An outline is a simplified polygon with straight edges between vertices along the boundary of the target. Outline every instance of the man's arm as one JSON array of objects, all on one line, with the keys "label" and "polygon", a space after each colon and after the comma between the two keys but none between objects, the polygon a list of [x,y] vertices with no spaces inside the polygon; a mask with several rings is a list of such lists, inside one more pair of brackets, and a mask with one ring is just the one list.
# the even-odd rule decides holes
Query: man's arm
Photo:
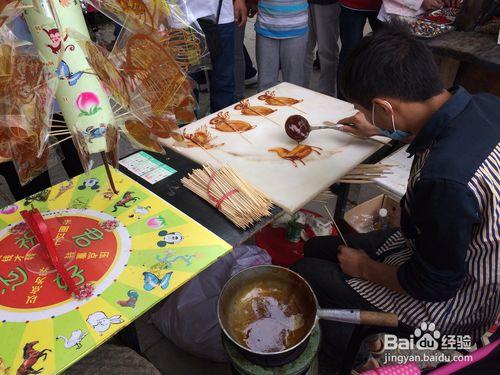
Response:
[{"label": "man's arm", "polygon": [[247,8],[245,0],[233,0],[234,14],[235,22],[237,26],[241,27],[245,25],[247,21]]},{"label": "man's arm", "polygon": [[252,18],[257,14],[258,10],[258,4],[257,6],[258,0],[246,0],[246,4],[248,11],[248,17],[251,18]]},{"label": "man's arm", "polygon": [[372,259],[363,251],[344,246],[340,246],[338,250],[338,257],[341,269],[347,275],[364,279],[381,285],[402,294],[406,294],[406,293],[399,282],[397,275],[398,266],[394,266],[378,262]]},{"label": "man's arm", "polygon": [[342,271],[348,275],[374,282],[397,292],[407,294],[417,299],[432,302],[440,302],[452,298],[458,291],[465,275],[465,256],[472,237],[473,228],[480,220],[478,214],[475,200],[467,188],[457,183],[446,181],[421,181],[415,189],[412,206],[412,219],[420,233],[416,239],[416,248],[410,259],[400,266],[392,266],[375,261],[362,251],[341,246],[339,250],[338,258]]},{"label": "man's arm", "polygon": [[402,287],[414,298],[431,302],[442,302],[454,297],[460,288],[466,275],[466,255],[472,239],[475,226],[481,222],[477,200],[473,194],[466,185],[448,180],[423,177],[415,186],[411,204],[411,219],[414,223],[418,233],[415,239],[415,250],[410,259],[400,266],[398,270],[398,279]]}]

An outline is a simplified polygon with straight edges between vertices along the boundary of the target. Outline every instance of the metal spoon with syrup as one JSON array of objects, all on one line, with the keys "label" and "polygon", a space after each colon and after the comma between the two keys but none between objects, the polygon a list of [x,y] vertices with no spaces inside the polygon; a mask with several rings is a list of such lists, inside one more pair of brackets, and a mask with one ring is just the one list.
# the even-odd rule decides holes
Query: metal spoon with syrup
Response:
[{"label": "metal spoon with syrup", "polygon": [[327,121],[325,121],[323,126],[311,126],[306,118],[300,115],[292,115],[287,118],[285,125],[285,130],[288,136],[297,142],[301,142],[305,140],[309,135],[311,131],[323,129],[328,129],[339,130],[339,127],[343,124],[338,124]]}]

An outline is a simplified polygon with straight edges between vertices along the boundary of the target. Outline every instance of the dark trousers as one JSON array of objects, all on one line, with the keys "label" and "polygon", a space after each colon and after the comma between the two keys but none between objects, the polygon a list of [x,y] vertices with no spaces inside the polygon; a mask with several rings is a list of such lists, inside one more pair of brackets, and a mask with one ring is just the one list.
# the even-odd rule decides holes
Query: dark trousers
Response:
[{"label": "dark trousers", "polygon": [[[48,171],[46,171],[35,178],[30,182],[23,186],[21,185],[13,163],[9,161],[5,163],[0,164],[0,173],[6,180],[10,190],[16,201],[20,200],[47,188],[51,186],[50,178]],[[62,163],[65,170],[69,177],[72,178],[84,172],[77,152],[71,139],[61,142],[58,146],[62,153]],[[54,114],[54,119],[63,120],[63,117],[57,114]],[[68,136],[64,135],[55,137],[60,140]]]},{"label": "dark trousers", "polygon": [[[325,308],[356,309],[375,311],[380,311],[362,297],[345,282],[349,277],[342,272],[338,262],[337,249],[342,243],[339,237],[326,236],[311,238],[304,246],[304,258],[291,267],[308,281],[316,294],[320,307]],[[355,327],[351,324],[321,320],[320,322],[323,338],[323,352],[327,355],[332,366],[339,369]],[[355,234],[346,236],[346,240],[350,247],[364,250],[372,258],[378,260],[375,252],[395,230],[390,230],[378,231],[365,234]],[[355,368],[367,361],[369,354],[368,346],[364,342],[360,348],[355,363]],[[385,330],[382,326],[380,332]]]},{"label": "dark trousers", "polygon": [[[354,10],[341,6],[339,21],[340,31],[341,49],[339,57],[339,63],[337,81],[339,83],[342,72],[343,65],[350,53],[356,45],[363,37],[363,31],[367,20],[368,20],[372,29],[375,30],[380,23],[377,19],[378,12],[374,11],[360,11]],[[338,98],[343,100],[345,99],[339,90]]]},{"label": "dark trousers", "polygon": [[243,45],[244,58],[245,62],[245,79],[247,79],[253,77],[257,72],[257,71],[254,67],[252,61],[245,45]]},{"label": "dark trousers", "polygon": [[215,59],[212,59],[212,70],[209,71],[210,101],[210,106],[211,112],[215,112],[235,103],[235,98],[234,94],[235,88],[234,65],[234,44],[235,24],[231,23],[217,25],[218,39],[220,48],[220,52]]},{"label": "dark trousers", "polygon": [[120,24],[116,23],[115,22],[113,34],[115,38],[116,39],[117,39],[122,29],[122,26]]}]

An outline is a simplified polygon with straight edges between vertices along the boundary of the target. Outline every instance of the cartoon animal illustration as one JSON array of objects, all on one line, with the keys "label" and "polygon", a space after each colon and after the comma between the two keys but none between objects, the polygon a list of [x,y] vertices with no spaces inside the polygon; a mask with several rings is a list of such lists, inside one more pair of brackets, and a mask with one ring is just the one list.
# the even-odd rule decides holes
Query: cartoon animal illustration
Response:
[{"label": "cartoon animal illustration", "polygon": [[37,370],[33,369],[33,367],[41,357],[44,362],[47,356],[47,352],[53,351],[49,349],[44,349],[40,351],[33,348],[40,342],[38,341],[31,341],[33,342],[26,343],[23,349],[23,361],[17,370],[16,375],[25,375],[38,374],[43,371],[43,367]]},{"label": "cartoon animal illustration", "polygon": [[114,192],[110,189],[107,190],[107,191],[103,193],[103,197],[108,200],[111,200],[114,196]]},{"label": "cartoon animal illustration", "polygon": [[134,309],[139,296],[138,292],[134,290],[130,290],[127,292],[127,296],[130,297],[126,300],[118,300],[117,303],[118,304],[123,307],[130,307]]},{"label": "cartoon animal illustration", "polygon": [[50,188],[41,191],[35,194],[30,196],[25,199],[24,204],[25,206],[29,206],[36,201],[37,202],[45,202],[47,201],[50,194]]},{"label": "cartoon animal illustration", "polygon": [[186,142],[186,147],[199,147],[205,149],[210,149],[220,147],[225,143],[217,144],[211,143],[218,138],[213,136],[208,130],[207,125],[204,125],[194,131],[194,133],[187,133],[186,129],[183,130],[183,137]]},{"label": "cartoon animal illustration", "polygon": [[273,109],[263,106],[251,106],[248,99],[239,102],[233,109],[240,110],[242,115],[256,116],[263,115],[261,116],[266,116],[271,114],[278,110],[274,109]]},{"label": "cartoon animal illustration", "polygon": [[73,188],[74,185],[72,180],[68,180],[66,184],[65,183],[61,183],[59,186],[59,190],[58,193],[49,201],[54,201],[67,191]]},{"label": "cartoon animal illustration", "polygon": [[168,233],[168,231],[164,230],[163,230],[158,233],[159,236],[163,238],[163,240],[157,242],[157,246],[160,247],[164,247],[168,244],[176,244],[180,242],[184,239],[183,235],[179,232]]},{"label": "cartoon animal illustration", "polygon": [[284,159],[291,161],[294,166],[297,167],[296,161],[298,161],[305,165],[303,159],[313,152],[314,152],[320,155],[321,148],[307,145],[300,144],[291,150],[288,150],[284,148],[272,148],[267,150],[270,152],[277,152],[278,156]]},{"label": "cartoon animal illustration", "polygon": [[106,133],[108,127],[104,124],[102,124],[98,127],[91,126],[87,127],[84,131],[84,134],[88,140],[89,143],[92,143],[92,140],[95,139],[103,137]]},{"label": "cartoon animal illustration", "polygon": [[120,224],[118,220],[114,219],[109,219],[111,220],[107,220],[100,222],[100,227],[101,227],[105,230],[111,232],[118,228]]},{"label": "cartoon animal illustration", "polygon": [[113,207],[114,207],[112,212],[116,212],[117,211],[119,207],[127,208],[131,207],[127,204],[131,202],[133,203],[140,199],[139,198],[133,196],[133,192],[128,191],[123,194],[122,199],[115,203]]},{"label": "cartoon animal illustration", "polygon": [[86,178],[80,186],[78,186],[79,191],[80,190],[85,190],[86,188],[90,188],[91,190],[95,190],[99,189],[99,180],[96,178],[88,178],[87,180]]},{"label": "cartoon animal illustration", "polygon": [[4,363],[3,359],[4,358],[0,357],[0,375],[9,375],[11,367],[9,366],[5,366]]},{"label": "cartoon animal illustration", "polygon": [[266,91],[265,94],[258,96],[258,99],[266,102],[266,104],[274,106],[290,106],[299,103],[303,101],[303,99],[296,99],[288,97],[277,97],[275,92],[273,91]]},{"label": "cartoon animal illustration", "polygon": [[[45,45],[50,48],[53,54],[58,54],[60,51],[62,47],[62,43],[66,41],[68,39],[68,35],[65,35],[63,39],[58,29],[57,28],[53,28],[49,30],[43,29],[43,30],[48,36],[50,39],[50,44]],[[74,51],[75,47],[73,44],[69,44],[64,48],[64,52],[65,51],[69,49],[70,51]]]},{"label": "cartoon animal illustration", "polygon": [[59,79],[68,81],[69,86],[75,86],[80,78],[83,76],[84,72],[82,71],[75,72],[71,72],[70,68],[64,60],[61,60],[61,61],[58,67],[55,72]]},{"label": "cartoon animal illustration", "polygon": [[171,251],[166,251],[164,256],[157,255],[156,258],[159,262],[163,263],[163,267],[164,269],[172,267],[174,263],[180,260],[184,260],[186,266],[190,266],[192,259],[196,257],[193,255],[183,255],[173,256],[176,254]]},{"label": "cartoon animal illustration", "polygon": [[69,338],[64,337],[66,336],[61,335],[57,336],[56,339],[57,340],[61,339],[64,340],[64,346],[67,350],[73,347],[76,347],[76,349],[80,349],[82,346],[81,342],[83,338],[88,334],[79,329],[77,329],[72,332]]},{"label": "cartoon animal illustration", "polygon": [[173,273],[173,271],[171,271],[167,273],[160,279],[157,275],[152,273],[148,271],[147,271],[143,273],[144,281],[144,288],[146,291],[150,291],[157,287],[159,284],[162,289],[167,289],[169,285],[169,282]]},{"label": "cartoon animal illustration", "polygon": [[98,311],[93,313],[88,316],[87,321],[92,327],[95,331],[102,335],[102,333],[108,330],[112,324],[119,324],[123,322],[120,315],[115,315],[108,318],[106,314],[102,311]]},{"label": "cartoon animal illustration", "polygon": [[244,121],[230,119],[229,112],[219,112],[216,117],[212,118],[210,121],[212,128],[222,132],[245,132],[253,129],[256,127]]},{"label": "cartoon animal illustration", "polygon": [[82,197],[77,197],[71,202],[70,207],[70,208],[79,209],[85,209],[88,207],[89,199],[86,199]]},{"label": "cartoon animal illustration", "polygon": [[135,217],[140,220],[142,217],[143,216],[148,214],[150,209],[151,209],[151,206],[148,206],[144,207],[139,205],[134,209],[134,213],[129,215],[130,218],[134,218]]}]

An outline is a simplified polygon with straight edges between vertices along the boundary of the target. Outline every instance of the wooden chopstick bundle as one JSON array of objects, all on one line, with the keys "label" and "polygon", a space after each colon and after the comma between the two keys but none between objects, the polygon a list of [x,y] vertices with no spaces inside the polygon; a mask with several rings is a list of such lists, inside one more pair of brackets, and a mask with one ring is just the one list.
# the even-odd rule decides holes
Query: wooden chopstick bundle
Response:
[{"label": "wooden chopstick bundle", "polygon": [[386,175],[391,174],[390,169],[393,165],[379,164],[360,164],[341,178],[340,183],[360,184],[373,183],[374,179],[386,176]]},{"label": "wooden chopstick bundle", "polygon": [[237,226],[244,229],[266,216],[271,216],[272,201],[259,190],[247,182],[238,175],[230,168],[225,166],[217,170],[209,166],[203,166],[203,168],[193,170],[188,176],[181,179],[182,184],[187,188],[204,199],[214,206]]}]

